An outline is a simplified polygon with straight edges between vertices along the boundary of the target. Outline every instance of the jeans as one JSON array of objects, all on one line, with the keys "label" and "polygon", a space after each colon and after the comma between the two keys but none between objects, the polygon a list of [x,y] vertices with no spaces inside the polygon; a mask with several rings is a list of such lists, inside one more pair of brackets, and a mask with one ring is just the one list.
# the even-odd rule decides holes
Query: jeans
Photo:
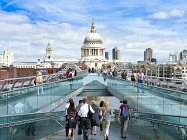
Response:
[{"label": "jeans", "polygon": [[[38,86],[38,95],[43,94],[43,86]],[[41,94],[40,92],[41,90]]]},{"label": "jeans", "polygon": [[[143,86],[144,81],[139,79],[138,80],[137,91],[140,92],[139,88],[140,89],[142,89],[142,93],[143,91],[144,93]],[[140,83],[140,84],[139,85],[139,83]]]},{"label": "jeans", "polygon": [[91,127],[91,118],[87,117],[82,117],[81,120],[81,122],[83,130],[83,136],[84,140],[88,140],[89,135]]}]

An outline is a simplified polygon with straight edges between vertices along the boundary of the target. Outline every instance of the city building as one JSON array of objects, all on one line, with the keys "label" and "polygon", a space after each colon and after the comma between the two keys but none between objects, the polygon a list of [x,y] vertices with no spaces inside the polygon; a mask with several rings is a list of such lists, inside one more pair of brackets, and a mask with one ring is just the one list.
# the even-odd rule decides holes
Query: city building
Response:
[{"label": "city building", "polygon": [[155,58],[151,58],[150,63],[153,64],[157,64],[157,59]]},{"label": "city building", "polygon": [[144,61],[148,61],[146,60],[150,61],[153,55],[153,50],[151,48],[147,48],[144,52]]},{"label": "city building", "polygon": [[183,79],[187,80],[187,65],[183,63],[177,62],[179,63],[169,63],[169,62],[165,64],[152,64],[148,61],[147,61],[143,64],[133,64],[132,66],[135,73],[137,73],[140,67],[142,69],[145,75],[150,76],[162,77],[169,78],[174,78]]},{"label": "city building", "polygon": [[187,63],[187,50],[184,50],[180,52],[179,56],[179,60],[185,63]]},{"label": "city building", "polygon": [[46,49],[46,53],[45,57],[44,62],[49,62],[53,61],[53,57],[51,43],[49,41]]},{"label": "city building", "polygon": [[172,53],[172,58],[175,64],[176,62],[177,64],[178,58],[177,57],[177,53],[176,51],[173,55]]},{"label": "city building", "polygon": [[14,60],[14,54],[12,50],[11,49],[7,49],[4,51],[0,51],[0,64],[3,66],[9,66],[13,64]]},{"label": "city building", "polygon": [[92,23],[90,33],[87,34],[84,40],[83,45],[81,48],[81,57],[80,62],[83,63],[84,63],[89,66],[87,67],[96,68],[101,68],[103,64],[107,64],[108,60],[106,60],[105,55],[105,48],[103,44],[101,36],[97,33],[96,32],[94,21],[94,19],[93,18]]},{"label": "city building", "polygon": [[120,55],[120,50],[116,47],[112,49],[112,59],[115,60],[120,60],[121,56]]},{"label": "city building", "polygon": [[105,56],[106,60],[109,60],[109,52],[105,52]]},{"label": "city building", "polygon": [[172,64],[173,62],[174,64],[173,57],[173,56],[171,52],[170,51],[169,56],[168,63]]}]

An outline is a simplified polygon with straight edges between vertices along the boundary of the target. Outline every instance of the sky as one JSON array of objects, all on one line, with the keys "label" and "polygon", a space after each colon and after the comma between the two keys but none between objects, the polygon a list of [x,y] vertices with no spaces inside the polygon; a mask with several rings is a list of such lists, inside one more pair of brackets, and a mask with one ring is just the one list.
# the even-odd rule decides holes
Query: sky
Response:
[{"label": "sky", "polygon": [[81,59],[81,49],[85,36],[89,33],[92,20],[94,17],[96,31],[102,38],[103,44],[109,54],[109,59],[112,59],[112,49],[117,46],[121,52],[121,60],[130,60],[134,62],[144,59],[144,52],[146,48],[153,48],[153,57],[157,59],[160,62],[167,62],[169,57],[169,52],[179,54],[183,49],[187,49],[186,45],[187,43],[187,0],[114,0],[96,0],[92,1],[88,0],[83,0],[79,1],[75,0],[0,0],[0,50],[4,50],[10,47],[14,52],[14,58],[16,62],[26,62],[35,61],[39,58],[43,60],[48,42],[50,41],[52,45],[53,55],[54,59]]}]

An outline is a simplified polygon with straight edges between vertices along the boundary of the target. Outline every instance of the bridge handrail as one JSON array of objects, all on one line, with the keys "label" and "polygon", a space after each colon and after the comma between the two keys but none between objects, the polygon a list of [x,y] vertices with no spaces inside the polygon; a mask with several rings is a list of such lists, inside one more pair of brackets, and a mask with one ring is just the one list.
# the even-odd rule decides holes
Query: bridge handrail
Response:
[{"label": "bridge handrail", "polygon": [[[36,122],[43,120],[47,120],[51,119],[55,120],[53,119],[60,117],[65,117],[65,112],[63,111],[57,111],[55,112],[36,113],[28,113],[24,114],[10,115],[0,116],[0,121],[1,119],[10,118],[16,118],[18,117],[23,118],[25,119],[17,120],[16,119],[11,122],[6,123],[2,123],[0,124],[0,128],[2,128],[14,126],[23,124],[27,123]],[[30,118],[27,116],[34,116],[32,115],[36,115],[34,118],[30,117]],[[37,115],[41,115],[42,116],[38,116]]]},{"label": "bridge handrail", "polygon": [[179,115],[174,115],[170,114],[172,115],[168,114],[156,113],[148,112],[134,111],[130,112],[133,113],[137,113],[141,114],[139,113],[144,114],[153,115],[164,116],[175,117],[186,118],[187,120],[187,116]]},{"label": "bridge handrail", "polygon": [[[187,81],[186,79],[172,78],[163,77],[151,76],[147,76],[146,74],[145,79],[145,80],[148,84],[151,83],[157,86],[167,86],[167,88],[175,87],[177,90],[187,90]],[[180,83],[180,84],[178,83],[179,81]]]},{"label": "bridge handrail", "polygon": [[[31,76],[27,77],[13,78],[12,78],[1,80],[0,81],[0,91],[13,90],[16,88],[21,88],[27,86],[32,86],[34,85],[34,81],[36,77],[37,76]],[[42,75],[42,76],[44,80],[44,83],[52,82],[49,80],[56,81],[66,79],[65,77],[65,73],[54,73],[56,74]],[[87,70],[82,70],[84,71],[77,72],[77,75],[82,75],[87,74]]]}]

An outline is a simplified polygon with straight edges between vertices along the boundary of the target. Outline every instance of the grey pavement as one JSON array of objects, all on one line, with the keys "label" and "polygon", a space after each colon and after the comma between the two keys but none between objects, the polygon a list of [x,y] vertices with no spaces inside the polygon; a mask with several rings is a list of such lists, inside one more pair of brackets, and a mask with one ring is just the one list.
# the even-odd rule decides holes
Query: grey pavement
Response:
[{"label": "grey pavement", "polygon": [[[138,136],[133,134],[129,132],[127,134],[127,138],[121,138],[120,135],[120,127],[115,126],[114,122],[112,122],[110,126],[109,135],[109,140],[144,140],[138,137]],[[97,135],[91,135],[89,136],[89,140],[104,140],[103,132],[101,131],[100,130],[98,126],[97,128]],[[49,138],[46,139],[48,140],[66,140],[67,138],[65,134],[65,129],[64,131],[53,137]],[[81,135],[77,135],[76,133],[75,138],[75,140],[83,140],[83,136]]]}]

